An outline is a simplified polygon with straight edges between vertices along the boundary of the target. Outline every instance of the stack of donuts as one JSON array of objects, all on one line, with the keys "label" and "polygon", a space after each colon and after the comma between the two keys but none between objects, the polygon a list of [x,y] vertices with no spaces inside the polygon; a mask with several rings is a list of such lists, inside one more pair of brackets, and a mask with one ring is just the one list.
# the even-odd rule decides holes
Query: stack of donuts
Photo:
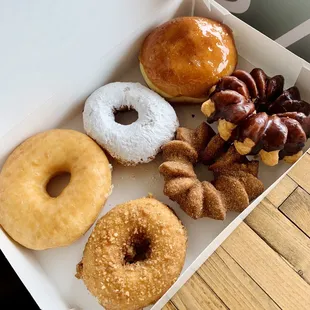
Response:
[{"label": "stack of donuts", "polygon": [[[148,87],[138,83],[118,82],[107,84],[94,91],[86,100],[83,113],[84,133],[67,129],[52,129],[32,136],[22,143],[9,155],[0,173],[0,224],[10,237],[23,246],[33,250],[42,250],[70,245],[81,237],[95,222],[112,190],[112,176],[110,160],[125,166],[134,166],[151,162],[162,150],[163,160],[158,172],[164,177],[164,194],[177,203],[186,214],[194,219],[207,217],[223,221],[228,211],[242,211],[265,190],[259,177],[259,156],[266,165],[277,165],[280,159],[293,164],[302,154],[302,150],[310,134],[310,105],[301,99],[299,91],[295,86],[283,91],[284,79],[280,74],[269,78],[263,70],[256,68],[249,73],[236,69],[238,55],[231,30],[225,25],[214,20],[200,17],[180,17],[167,22],[153,30],[145,39],[140,50],[139,59],[141,72]],[[187,232],[174,211],[153,197],[148,196],[118,205],[98,220],[85,246],[83,257],[77,265],[76,277],[83,280],[87,288],[106,309],[140,309],[157,301],[177,279],[184,265],[187,243]],[[208,123],[218,122],[218,134],[205,122],[197,125],[196,129],[181,127],[173,106],[183,104],[202,104],[201,109]],[[68,172],[71,177],[68,185],[55,197],[47,189],[50,180],[56,176]],[[124,110],[136,110],[139,118],[128,126],[115,122],[115,113]],[[215,177],[212,181],[199,180],[194,169],[198,163],[206,164]]]}]

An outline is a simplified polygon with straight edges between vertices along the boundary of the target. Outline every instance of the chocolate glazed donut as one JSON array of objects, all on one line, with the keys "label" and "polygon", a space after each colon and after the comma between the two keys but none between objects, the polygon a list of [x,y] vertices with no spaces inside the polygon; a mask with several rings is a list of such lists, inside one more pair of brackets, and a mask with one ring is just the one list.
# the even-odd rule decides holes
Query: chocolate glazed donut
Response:
[{"label": "chocolate glazed donut", "polygon": [[238,152],[243,155],[250,154],[259,154],[265,164],[272,166],[277,164],[279,159],[283,159],[290,163],[295,162],[302,154],[302,149],[309,136],[310,130],[310,104],[301,99],[298,88],[294,86],[288,89],[283,91],[284,83],[284,79],[282,75],[277,75],[271,78],[266,75],[262,69],[256,68],[249,73],[242,70],[236,70],[231,76],[227,76],[223,78],[218,82],[210,96],[210,99],[202,105],[202,112],[207,116],[207,120],[210,124],[215,121],[219,122],[218,127],[219,133],[224,140],[229,140],[233,141]]}]

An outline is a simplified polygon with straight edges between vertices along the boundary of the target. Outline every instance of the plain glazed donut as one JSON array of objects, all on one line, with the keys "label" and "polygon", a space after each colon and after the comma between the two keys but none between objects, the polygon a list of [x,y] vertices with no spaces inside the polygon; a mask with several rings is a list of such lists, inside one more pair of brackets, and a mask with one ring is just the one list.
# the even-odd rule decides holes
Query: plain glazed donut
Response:
[{"label": "plain glazed donut", "polygon": [[[7,159],[0,174],[0,224],[9,235],[17,242],[28,248],[39,250],[69,245],[83,235],[93,223],[101,210],[110,192],[111,184],[111,171],[109,163],[104,153],[98,145],[86,135],[76,131],[55,129],[38,134],[29,138],[16,148]],[[58,197],[50,197],[46,190],[46,185],[52,177],[63,172],[70,172],[71,180]]]},{"label": "plain glazed donut", "polygon": [[154,29],[145,39],[142,45],[139,56],[141,73],[149,87],[171,102],[190,103],[196,103],[203,102],[207,99],[209,91],[213,85],[217,83],[221,77],[232,74],[236,66],[238,55],[236,49],[232,32],[229,27],[217,21],[202,17],[192,17],[178,17],[167,22]]},{"label": "plain glazed donut", "polygon": [[152,198],[141,198],[116,206],[98,221],[85,247],[82,261],[78,264],[76,277],[82,279],[90,292],[97,297],[98,302],[108,310],[131,310],[140,309],[157,301],[177,279],[182,269],[185,259],[187,238],[185,229],[174,213],[167,206]]},{"label": "plain glazed donut", "polygon": [[[87,134],[91,137],[121,163],[125,165],[136,165],[140,163],[146,163],[152,160],[160,150],[161,146],[172,139],[179,124],[174,109],[164,99],[154,92],[138,83],[127,83],[118,82],[108,84],[96,90],[86,101],[83,114],[84,128]],[[115,122],[114,112],[125,108],[137,110],[138,114],[138,120],[129,125],[123,125]]]}]

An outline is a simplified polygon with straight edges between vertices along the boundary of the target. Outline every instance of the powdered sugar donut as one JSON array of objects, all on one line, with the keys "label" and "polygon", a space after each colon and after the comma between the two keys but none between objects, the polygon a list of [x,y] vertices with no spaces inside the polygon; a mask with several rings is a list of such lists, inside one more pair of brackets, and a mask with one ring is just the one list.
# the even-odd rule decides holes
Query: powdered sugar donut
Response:
[{"label": "powdered sugar donut", "polygon": [[[139,163],[146,163],[152,160],[159,151],[161,146],[174,138],[174,134],[179,124],[175,111],[163,98],[151,90],[138,83],[117,82],[106,85],[96,90],[86,101],[83,116],[84,126],[86,133],[105,149],[116,159],[124,165],[136,165]],[[114,113],[125,108],[137,110],[138,115],[138,119],[130,125],[123,125],[115,122]]]}]

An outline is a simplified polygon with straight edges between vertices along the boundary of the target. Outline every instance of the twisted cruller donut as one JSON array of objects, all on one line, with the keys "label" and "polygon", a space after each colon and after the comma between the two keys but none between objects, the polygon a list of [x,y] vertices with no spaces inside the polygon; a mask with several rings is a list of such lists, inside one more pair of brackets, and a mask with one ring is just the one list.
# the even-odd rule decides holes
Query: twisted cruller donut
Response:
[{"label": "twisted cruller donut", "polygon": [[269,78],[260,68],[255,68],[249,73],[242,70],[237,70],[230,76],[224,77],[216,86],[208,101],[202,105],[202,112],[207,116],[207,120],[210,124],[215,121],[219,121],[218,126],[219,133],[224,140],[232,139],[238,152],[243,155],[250,154],[259,154],[265,164],[272,166],[277,164],[279,159],[283,159],[287,162],[292,163],[296,161],[302,154],[302,150],[310,133],[310,104],[300,99],[298,87],[291,87],[283,92],[284,80],[283,76],[279,75]]},{"label": "twisted cruller donut", "polygon": [[117,206],[100,219],[98,221],[85,247],[82,261],[77,266],[77,277],[82,279],[89,290],[97,298],[99,303],[109,310],[137,310],[157,301],[177,279],[182,269],[185,259],[187,238],[185,229],[174,213],[167,206],[152,198],[141,198]]},{"label": "twisted cruller donut", "polygon": [[169,142],[162,147],[164,161],[159,168],[160,173],[164,176],[165,180],[164,192],[171,200],[176,201],[185,212],[190,216],[195,219],[203,217],[208,217],[220,220],[224,219],[228,210],[241,212],[248,206],[250,201],[254,199],[262,193],[264,189],[261,181],[256,177],[248,172],[248,167],[243,164],[232,165],[236,169],[220,169],[216,175],[214,185],[206,181],[200,182],[197,177],[193,167],[198,161],[199,155],[204,149],[212,137],[212,130],[207,124],[203,123],[195,130],[191,130],[186,128],[178,128],[177,133],[176,140]]}]

